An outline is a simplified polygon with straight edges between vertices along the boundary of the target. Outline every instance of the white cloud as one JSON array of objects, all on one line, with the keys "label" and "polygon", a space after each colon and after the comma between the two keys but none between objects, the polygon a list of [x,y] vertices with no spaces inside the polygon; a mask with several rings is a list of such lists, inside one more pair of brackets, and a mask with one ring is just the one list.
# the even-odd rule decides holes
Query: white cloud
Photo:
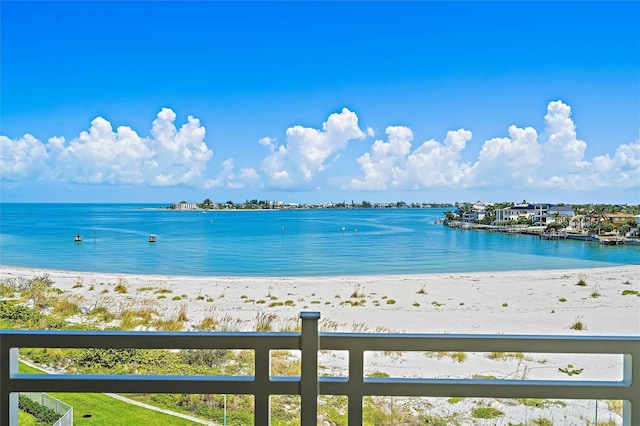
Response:
[{"label": "white cloud", "polygon": [[[640,182],[640,142],[620,145],[612,157],[608,154],[599,156],[590,161],[584,158],[587,143],[577,138],[576,127],[571,117],[571,108],[560,100],[548,103],[544,132],[541,137],[533,127],[520,128],[513,125],[508,127],[508,137],[495,137],[484,142],[475,162],[462,161],[462,154],[472,136],[470,131],[462,129],[448,132],[443,144],[430,139],[411,152],[412,131],[405,127],[387,128],[388,142],[375,141],[368,152],[358,159],[362,174],[361,178],[353,178],[347,187],[353,189],[376,190],[401,189],[426,189],[436,187],[470,188],[477,187],[504,189],[523,188],[527,187],[572,190],[587,190],[606,187],[623,188],[638,186]],[[401,137],[396,129],[403,129]]]},{"label": "white cloud", "polygon": [[227,159],[222,164],[222,170],[215,179],[205,181],[204,188],[210,188],[215,187],[220,188],[237,189],[246,187],[248,185],[255,185],[259,184],[260,177],[256,169],[250,168],[241,168],[239,175],[234,172],[234,159]]},{"label": "white cloud", "polygon": [[375,135],[376,134],[374,129],[368,126],[366,130],[366,133],[368,137],[374,137]]},{"label": "white cloud", "polygon": [[364,175],[363,179],[352,179],[349,187],[353,189],[382,190],[394,188],[399,189],[417,189],[438,186],[465,185],[472,167],[467,163],[459,162],[461,154],[472,135],[470,131],[463,129],[448,132],[443,144],[434,140],[427,141],[410,153],[413,134],[409,127],[399,126],[386,128],[388,142],[377,140],[372,146],[370,152],[363,155],[358,160]]},{"label": "white cloud", "polygon": [[93,120],[89,129],[67,143],[63,137],[51,137],[46,145],[29,135],[15,141],[1,135],[2,153],[0,160],[3,176],[7,178],[24,178],[28,172],[48,180],[92,184],[145,184],[161,186],[184,184],[199,185],[207,163],[213,154],[204,141],[205,129],[196,118],[189,116],[187,122],[178,131],[174,124],[176,116],[172,110],[163,108],[152,125],[152,138],[142,137],[128,126],[120,126],[114,131],[111,123],[100,116]]},{"label": "white cloud", "polygon": [[0,175],[3,180],[17,180],[25,178],[41,170],[44,166],[49,156],[45,146],[36,138],[29,134],[25,134],[21,139],[13,140],[5,136],[0,136]]},{"label": "white cloud", "polygon": [[276,140],[275,138],[267,137],[263,137],[257,142],[261,145],[264,146],[271,147],[275,146]]},{"label": "white cloud", "polygon": [[390,126],[385,129],[386,140],[376,139],[354,165],[361,173],[350,176],[328,176],[328,171],[339,158],[341,170],[346,166],[344,158],[340,157],[351,141],[373,136],[375,132],[368,126],[361,131],[356,113],[346,108],[330,115],[320,128],[293,126],[286,130],[285,142],[280,144],[273,137],[263,137],[257,142],[269,151],[258,165],[244,165],[236,169],[234,159],[225,159],[216,178],[206,179],[205,172],[214,152],[205,143],[206,131],[198,119],[191,116],[179,127],[175,126],[176,115],[171,109],[163,108],[152,123],[150,136],[144,138],[128,126],[114,127],[101,116],[93,120],[88,129],[68,141],[61,137],[51,137],[45,143],[29,134],[17,139],[0,136],[0,175],[3,182],[18,182],[39,179],[54,183],[67,182],[94,184],[172,186],[183,185],[207,188],[255,188],[312,190],[333,184],[343,185],[343,189],[380,191],[443,188],[480,188],[487,190],[538,188],[578,191],[611,188],[638,188],[640,184],[640,140],[619,145],[611,153],[585,158],[587,143],[579,138],[573,121],[571,107],[559,100],[548,103],[541,133],[532,127],[508,126],[507,133],[484,141],[475,159],[467,151],[473,133],[464,129],[449,131],[443,141],[427,140],[414,148],[414,132],[406,126]]},{"label": "white cloud", "polygon": [[338,155],[340,151],[344,150],[350,140],[363,139],[365,136],[358,126],[358,118],[356,114],[344,107],[340,113],[332,113],[323,125],[322,130],[296,125],[286,130],[286,144],[277,147],[271,143],[265,143],[264,138],[262,144],[270,147],[270,154],[262,161],[261,169],[268,177],[270,186],[281,187],[295,187],[299,185],[310,186],[317,175],[328,167],[327,162]]},{"label": "white cloud", "polygon": [[454,186],[464,187],[468,185],[472,167],[469,163],[460,161],[462,151],[466,148],[466,144],[472,137],[472,132],[464,129],[448,132],[443,144],[433,140],[426,141],[407,158],[407,176],[412,189],[437,186],[441,187]]},{"label": "white cloud", "polygon": [[533,179],[542,162],[543,155],[541,146],[538,141],[538,136],[536,131],[533,127],[519,128],[513,125],[508,128],[509,137],[494,138],[485,142],[479,154],[478,162],[474,165],[474,184],[496,184],[508,182],[526,182]]},{"label": "white cloud", "polygon": [[372,146],[370,152],[361,156],[358,160],[364,174],[363,179],[352,179],[350,187],[354,189],[377,190],[385,190],[390,187],[397,186],[403,179],[406,156],[410,151],[413,138],[413,133],[408,127],[400,126],[390,126],[385,129],[389,141],[376,140]]}]

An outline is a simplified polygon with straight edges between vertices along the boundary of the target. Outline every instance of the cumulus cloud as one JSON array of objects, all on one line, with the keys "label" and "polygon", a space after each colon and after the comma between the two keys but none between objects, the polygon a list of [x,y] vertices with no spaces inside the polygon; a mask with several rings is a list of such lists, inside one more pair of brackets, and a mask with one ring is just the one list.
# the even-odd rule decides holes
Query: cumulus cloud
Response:
[{"label": "cumulus cloud", "polygon": [[41,178],[57,181],[91,184],[126,184],[139,185],[144,184],[162,186],[185,184],[198,185],[208,162],[213,154],[204,141],[205,129],[196,118],[189,116],[186,123],[178,130],[174,124],[176,116],[172,110],[163,108],[152,123],[151,137],[142,137],[130,127],[121,126],[114,130],[110,122],[99,116],[92,121],[89,129],[67,143],[63,137],[51,137],[46,144],[28,135],[15,141],[1,135],[2,155],[0,162],[3,177],[10,179],[25,178],[30,171],[32,177],[37,169]]},{"label": "cumulus cloud", "polygon": [[465,152],[472,137],[471,131],[463,128],[447,132],[442,142],[431,138],[417,145],[413,129],[400,125],[386,127],[385,138],[376,139],[352,164],[360,171],[349,176],[327,176],[331,167],[342,170],[349,166],[341,155],[352,141],[375,136],[374,130],[368,126],[361,131],[357,114],[346,108],[330,115],[320,128],[297,125],[287,128],[283,144],[273,137],[264,137],[257,141],[268,152],[258,164],[236,166],[233,157],[224,161],[215,178],[206,179],[206,168],[214,153],[205,142],[206,129],[197,118],[189,116],[184,124],[176,127],[176,115],[171,109],[163,108],[152,123],[149,136],[142,136],[128,126],[113,127],[105,118],[97,117],[91,122],[89,128],[70,140],[56,136],[43,142],[28,133],[16,140],[0,135],[0,177],[4,183],[33,179],[90,184],[170,186],[185,185],[207,188],[257,188],[307,190],[339,183],[345,189],[380,191],[443,188],[521,189],[526,187],[568,190],[589,190],[605,188],[638,188],[640,181],[640,140],[619,145],[611,153],[585,158],[587,143],[578,137],[570,106],[559,100],[548,103],[541,132],[532,127],[508,126],[505,133],[484,141],[477,155]]},{"label": "cumulus cloud", "polygon": [[411,142],[414,136],[410,128],[402,126],[393,126],[386,129],[388,142],[377,140],[372,146],[370,152],[363,155],[358,160],[364,175],[363,179],[351,179],[350,188],[355,189],[381,190],[394,188],[411,189],[428,188],[434,186],[464,185],[472,167],[467,163],[459,162],[461,154],[472,135],[470,131],[463,129],[448,132],[443,143],[433,140],[426,141],[411,153]]},{"label": "cumulus cloud", "polygon": [[271,148],[268,156],[262,161],[261,170],[268,178],[270,185],[278,187],[291,187],[299,184],[310,185],[318,174],[328,167],[327,162],[337,156],[345,148],[350,140],[363,139],[365,135],[358,125],[358,118],[356,114],[345,107],[341,113],[332,113],[320,129],[305,127],[298,125],[288,128],[286,132],[286,141],[284,145],[276,146],[271,139],[262,139],[260,143]]},{"label": "cumulus cloud", "polygon": [[492,138],[484,142],[475,162],[461,161],[462,154],[472,136],[470,131],[463,129],[448,132],[443,143],[430,139],[411,152],[412,131],[405,127],[387,127],[388,141],[376,140],[368,152],[358,159],[362,175],[357,178],[352,178],[347,188],[370,190],[407,189],[425,189],[436,187],[470,188],[475,187],[520,188],[527,187],[584,190],[608,187],[626,188],[638,186],[640,179],[640,142],[619,145],[612,157],[608,154],[596,157],[591,160],[585,159],[586,143],[577,137],[576,127],[571,116],[571,107],[559,100],[548,103],[544,129],[541,135],[532,127],[519,128],[513,125],[508,127],[508,136]]},{"label": "cumulus cloud", "polygon": [[521,128],[512,125],[508,129],[509,137],[493,138],[485,142],[479,154],[478,161],[475,165],[474,172],[475,183],[479,185],[503,182],[528,182],[534,179],[537,171],[542,163],[543,155],[542,145],[538,141],[538,135],[535,129],[531,127]]},{"label": "cumulus cloud", "polygon": [[29,134],[25,134],[21,139],[13,140],[5,136],[0,136],[0,175],[3,180],[16,180],[24,178],[42,169],[49,157],[45,146],[37,139]]},{"label": "cumulus cloud", "polygon": [[363,179],[352,179],[351,186],[354,189],[379,190],[385,190],[391,187],[396,186],[404,179],[406,158],[411,148],[411,143],[413,139],[413,133],[408,127],[400,126],[390,126],[386,128],[387,142],[380,140],[376,140],[372,146],[370,152],[363,155],[357,160],[361,167],[364,174]]},{"label": "cumulus cloud", "polygon": [[420,187],[447,186],[467,186],[473,168],[469,163],[461,161],[461,155],[467,143],[472,137],[472,132],[464,129],[448,131],[443,144],[433,140],[426,141],[407,158],[407,174],[412,190]]}]

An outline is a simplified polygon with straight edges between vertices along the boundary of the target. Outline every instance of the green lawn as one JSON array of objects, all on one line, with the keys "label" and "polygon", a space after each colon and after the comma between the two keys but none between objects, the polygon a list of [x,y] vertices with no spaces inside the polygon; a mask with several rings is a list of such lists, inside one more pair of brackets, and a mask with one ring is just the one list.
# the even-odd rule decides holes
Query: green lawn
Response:
[{"label": "green lawn", "polygon": [[[74,411],[74,425],[124,426],[139,424],[173,426],[196,425],[197,423],[132,405],[101,394],[77,393],[48,393],[52,396],[72,406]],[[19,369],[20,373],[37,374],[45,374],[40,371],[20,362]],[[19,420],[19,426],[28,426],[36,424],[32,416],[20,415]]]}]

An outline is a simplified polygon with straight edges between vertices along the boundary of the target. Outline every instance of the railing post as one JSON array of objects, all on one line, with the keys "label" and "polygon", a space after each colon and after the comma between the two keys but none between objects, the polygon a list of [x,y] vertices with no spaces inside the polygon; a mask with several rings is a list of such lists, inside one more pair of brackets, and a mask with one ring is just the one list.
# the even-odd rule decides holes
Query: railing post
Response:
[{"label": "railing post", "polygon": [[318,323],[320,316],[320,312],[301,312],[300,317],[302,321],[302,329],[300,341],[301,359],[301,375],[300,386],[301,408],[301,425],[315,425],[317,422],[317,403],[319,390],[318,375],[318,352],[319,346]]},{"label": "railing post", "polygon": [[[625,382],[629,383],[632,389],[636,389],[640,388],[640,351],[636,351],[636,353],[624,354],[623,363],[623,378]],[[633,400],[623,400],[623,426],[631,426],[638,423],[640,420],[640,398],[636,395],[640,392],[633,392],[632,390],[631,394],[637,396]]]},{"label": "railing post", "polygon": [[364,365],[364,352],[359,348],[354,348],[349,351],[349,376],[348,380],[349,384],[348,407],[348,426],[358,426],[362,424],[363,387]]},{"label": "railing post", "polygon": [[10,391],[9,379],[11,375],[18,372],[18,348],[9,348],[2,337],[0,334],[0,425],[18,426],[18,394]]},{"label": "railing post", "polygon": [[269,348],[255,348],[255,380],[260,390],[254,394],[254,417],[256,426],[268,426],[270,423],[270,393],[269,395],[270,369],[271,364],[270,357],[270,352]]}]

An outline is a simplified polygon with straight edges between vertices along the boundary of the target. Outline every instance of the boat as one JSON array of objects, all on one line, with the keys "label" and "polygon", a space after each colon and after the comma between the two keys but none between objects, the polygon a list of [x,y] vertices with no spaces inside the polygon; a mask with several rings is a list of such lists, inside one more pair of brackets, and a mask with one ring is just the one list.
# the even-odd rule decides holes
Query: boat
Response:
[{"label": "boat", "polygon": [[82,235],[78,234],[77,234],[74,239],[75,242],[81,242],[82,240]]},{"label": "boat", "polygon": [[156,235],[155,234],[151,234],[149,237],[149,242],[151,243],[155,243],[157,239]]}]

